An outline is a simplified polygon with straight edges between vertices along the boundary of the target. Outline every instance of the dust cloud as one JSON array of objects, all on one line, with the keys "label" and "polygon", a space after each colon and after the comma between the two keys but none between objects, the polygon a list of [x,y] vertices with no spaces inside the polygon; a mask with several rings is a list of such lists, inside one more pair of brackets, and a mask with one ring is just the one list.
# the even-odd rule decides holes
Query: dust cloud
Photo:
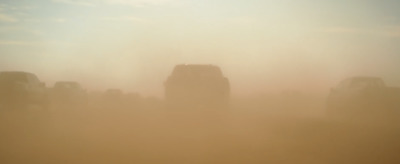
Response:
[{"label": "dust cloud", "polygon": [[[217,65],[176,65],[164,83],[165,95],[161,97],[151,96],[144,96],[139,93],[113,88],[101,91],[91,91],[86,89],[77,82],[69,81],[61,81],[45,88],[47,97],[42,103],[32,103],[15,92],[3,87],[3,98],[0,119],[1,141],[1,163],[319,163],[397,163],[400,144],[397,137],[400,137],[398,113],[398,89],[384,86],[367,88],[369,99],[362,96],[347,97],[339,95],[345,102],[336,101],[334,93],[340,93],[349,90],[354,94],[354,88],[345,88],[348,82],[350,86],[379,81],[379,78],[357,77],[347,79],[330,93],[326,95],[304,92],[297,90],[284,90],[278,93],[270,92],[255,94],[232,95],[229,77],[225,76]],[[16,77],[25,72],[2,72],[0,76],[4,85],[12,80],[3,77]]]},{"label": "dust cloud", "polygon": [[0,164],[149,164],[210,164],[266,164],[396,164],[400,163],[400,54],[400,1],[344,1],[288,0],[279,1],[245,0],[228,1],[216,0],[51,0],[20,1],[3,0],[0,4]]}]

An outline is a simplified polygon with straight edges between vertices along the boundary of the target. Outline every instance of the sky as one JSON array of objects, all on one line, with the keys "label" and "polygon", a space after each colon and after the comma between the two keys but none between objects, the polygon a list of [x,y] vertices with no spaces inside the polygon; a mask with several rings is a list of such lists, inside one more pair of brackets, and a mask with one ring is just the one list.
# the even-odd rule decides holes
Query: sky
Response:
[{"label": "sky", "polygon": [[147,95],[162,95],[163,83],[176,64],[214,64],[219,66],[231,82],[233,93],[278,92],[282,90],[326,91],[343,79],[350,76],[365,75],[382,77],[389,85],[400,86],[400,9],[400,1],[392,0],[245,0],[230,1],[226,0],[17,0],[0,0],[0,71],[9,70],[19,70],[35,72],[49,87],[59,80],[71,80],[78,81],[91,90],[103,90],[109,88],[121,88],[127,91],[138,92]]}]

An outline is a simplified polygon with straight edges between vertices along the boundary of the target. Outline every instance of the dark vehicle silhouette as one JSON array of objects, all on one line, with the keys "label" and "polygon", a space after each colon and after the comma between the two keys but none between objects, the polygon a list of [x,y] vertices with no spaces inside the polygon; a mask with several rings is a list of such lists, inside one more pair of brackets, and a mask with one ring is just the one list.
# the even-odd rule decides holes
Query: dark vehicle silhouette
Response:
[{"label": "dark vehicle silhouette", "polygon": [[119,99],[123,97],[123,93],[124,94],[122,90],[118,89],[109,89],[105,91],[105,98],[115,99]]},{"label": "dark vehicle silhouette", "polygon": [[124,98],[128,106],[129,105],[135,107],[137,107],[142,104],[143,100],[142,96],[138,93],[134,92],[129,92],[124,94]]},{"label": "dark vehicle silhouette", "polygon": [[351,77],[340,82],[338,86],[334,88],[332,88],[327,100],[327,114],[331,116],[341,117],[346,116],[358,117],[361,116],[366,116],[383,115],[381,114],[389,115],[397,113],[396,107],[398,107],[399,97],[400,92],[398,88],[386,86],[385,82],[381,78],[375,77]]},{"label": "dark vehicle silhouette", "polygon": [[223,76],[221,69],[217,66],[211,65],[178,65],[174,67],[171,75],[167,79],[164,84],[165,86],[165,95],[166,101],[168,106],[173,108],[186,107],[227,107],[229,99],[230,93],[230,86],[229,82],[227,78]]},{"label": "dark vehicle silhouette", "polygon": [[9,109],[11,108],[16,109],[23,109],[31,105],[38,105],[47,110],[48,100],[47,91],[45,83],[41,82],[35,74],[27,72],[17,71],[8,71],[6,72],[0,72],[0,104],[4,106]]},{"label": "dark vehicle silhouette", "polygon": [[114,89],[108,89],[104,92],[103,97],[103,102],[107,104],[116,104],[120,105],[122,104],[119,104],[124,102],[124,92],[122,90],[113,88]]},{"label": "dark vehicle silhouette", "polygon": [[88,100],[88,96],[86,91],[78,82],[70,81],[60,81],[55,83],[51,91],[52,98],[54,103],[64,105],[86,105]]}]

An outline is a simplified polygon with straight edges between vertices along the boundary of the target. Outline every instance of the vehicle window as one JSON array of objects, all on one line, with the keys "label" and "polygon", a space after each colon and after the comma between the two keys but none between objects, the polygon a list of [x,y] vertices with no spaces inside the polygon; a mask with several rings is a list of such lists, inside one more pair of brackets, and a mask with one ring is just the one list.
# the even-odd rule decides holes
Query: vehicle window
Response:
[{"label": "vehicle window", "polygon": [[173,71],[172,75],[175,76],[186,76],[190,74],[188,73],[190,73],[188,69],[183,66],[176,66]]},{"label": "vehicle window", "polygon": [[351,82],[350,87],[351,88],[362,88],[367,87],[371,85],[371,82],[370,81],[360,80],[355,80]]},{"label": "vehicle window", "polygon": [[29,75],[27,76],[30,82],[34,84],[39,84],[40,82],[36,75],[31,74],[27,74]]},{"label": "vehicle window", "polygon": [[54,87],[57,88],[64,88],[75,89],[79,89],[80,87],[81,86],[77,83],[67,82],[59,82],[57,83],[56,83]]},{"label": "vehicle window", "polygon": [[220,71],[219,70],[219,69],[212,67],[209,68],[205,67],[207,68],[192,68],[191,71],[192,75],[196,76],[205,77],[217,77],[222,76]]}]

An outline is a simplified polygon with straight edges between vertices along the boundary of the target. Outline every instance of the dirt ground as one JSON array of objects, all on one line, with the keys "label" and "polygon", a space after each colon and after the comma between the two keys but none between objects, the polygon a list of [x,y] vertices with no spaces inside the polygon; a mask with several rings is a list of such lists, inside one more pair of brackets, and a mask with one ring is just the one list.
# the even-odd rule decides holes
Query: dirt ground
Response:
[{"label": "dirt ground", "polygon": [[340,122],[326,119],[322,111],[318,114],[301,114],[296,114],[268,113],[266,109],[248,108],[244,105],[233,105],[230,110],[217,113],[175,113],[164,110],[161,105],[149,105],[133,108],[121,105],[107,106],[91,106],[84,108],[54,108],[50,111],[44,112],[39,110],[19,111],[2,111],[0,117],[0,163],[6,164],[23,163],[36,164],[70,163],[95,164],[126,163],[188,163],[192,164],[201,163],[233,163],[319,164],[353,164],[357,163],[390,164],[400,163],[400,126],[393,123],[383,124],[372,122],[366,123]]}]

